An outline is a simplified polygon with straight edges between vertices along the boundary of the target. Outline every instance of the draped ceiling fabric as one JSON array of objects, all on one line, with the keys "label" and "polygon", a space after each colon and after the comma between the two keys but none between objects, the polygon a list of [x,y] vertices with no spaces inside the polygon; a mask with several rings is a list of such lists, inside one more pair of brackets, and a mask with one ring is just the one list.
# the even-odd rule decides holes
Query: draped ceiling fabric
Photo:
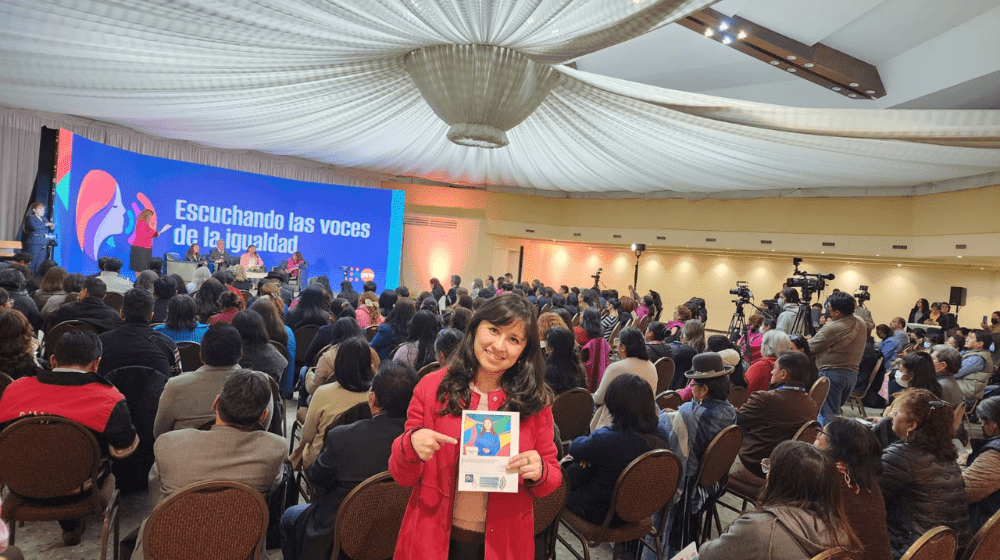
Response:
[{"label": "draped ceiling fabric", "polygon": [[[558,196],[740,197],[795,193],[870,195],[926,192],[930,185],[984,186],[1000,183],[1000,111],[800,109],[743,102],[661,89],[573,70],[560,64],[640,35],[714,3],[710,0],[281,0],[0,0],[0,104],[79,116],[121,124],[149,134],[212,146],[300,156],[346,168],[453,183]],[[512,50],[536,63],[554,65],[558,78],[535,110],[505,133],[510,145],[494,149],[460,146],[448,140],[448,127],[417,89],[419,67],[405,64],[408,53],[443,45],[484,45]],[[438,71],[436,89],[457,92],[475,85],[451,73]]]}]

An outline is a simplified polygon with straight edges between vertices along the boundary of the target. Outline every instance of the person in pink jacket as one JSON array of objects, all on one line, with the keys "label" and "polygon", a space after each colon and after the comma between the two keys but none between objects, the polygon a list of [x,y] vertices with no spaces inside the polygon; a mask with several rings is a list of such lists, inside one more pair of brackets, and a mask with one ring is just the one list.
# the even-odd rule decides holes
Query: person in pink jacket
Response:
[{"label": "person in pink jacket", "polygon": [[[532,304],[519,295],[506,294],[492,298],[474,315],[464,338],[453,352],[447,366],[422,378],[409,405],[406,431],[394,442],[388,470],[400,485],[413,487],[395,550],[395,558],[443,560],[447,559],[526,560],[534,559],[534,542],[532,497],[547,495],[559,486],[563,477],[556,459],[551,406],[552,395],[544,380],[545,371]],[[519,453],[510,458],[507,469],[520,475],[517,493],[456,492],[461,410],[502,410],[520,412]]]}]

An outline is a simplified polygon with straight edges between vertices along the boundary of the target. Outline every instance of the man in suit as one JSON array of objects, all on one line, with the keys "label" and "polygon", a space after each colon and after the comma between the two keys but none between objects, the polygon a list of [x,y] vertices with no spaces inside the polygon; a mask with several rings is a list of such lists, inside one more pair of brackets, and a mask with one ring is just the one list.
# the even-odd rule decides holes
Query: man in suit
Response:
[{"label": "man in suit", "polygon": [[[109,372],[120,367],[129,366],[144,366],[153,368],[168,378],[180,371],[180,359],[176,344],[171,338],[150,328],[150,319],[153,315],[154,303],[153,297],[146,289],[132,289],[125,293],[123,306],[120,315],[125,323],[120,327],[100,335],[104,350],[103,358],[98,373],[105,377]],[[168,279],[172,286],[172,280]]]},{"label": "man in suit", "polygon": [[[264,373],[244,369],[235,372],[228,377],[212,404],[216,424],[209,430],[187,429],[176,430],[158,437],[154,445],[155,463],[153,469],[151,490],[160,492],[159,500],[163,501],[191,484],[212,480],[240,481],[266,494],[280,480],[281,466],[287,456],[287,443],[282,437],[263,431],[253,431],[253,425],[268,423],[271,398],[271,384]],[[143,559],[141,534],[144,527],[140,527],[132,560]]]},{"label": "man in suit", "polygon": [[209,262],[213,263],[216,271],[227,266],[230,255],[228,251],[226,251],[224,241],[220,239],[216,242],[216,247],[211,250],[208,257]]},{"label": "man in suit", "polygon": [[342,501],[360,482],[387,469],[392,443],[404,430],[407,409],[418,379],[415,370],[406,362],[384,361],[374,379],[367,401],[373,418],[331,428],[326,435],[323,448],[306,473],[319,495],[313,503],[292,506],[282,515],[281,524],[283,559],[288,560],[302,560],[331,557],[337,511]]},{"label": "man in suit", "polygon": [[83,287],[79,293],[78,301],[64,304],[49,315],[46,325],[46,331],[62,322],[70,320],[79,320],[94,326],[98,333],[103,333],[120,327],[123,323],[119,313],[104,303],[103,299],[106,294],[106,283],[98,277],[88,277],[84,282]]},{"label": "man in suit", "polygon": [[[208,329],[201,342],[201,357],[204,365],[198,369],[169,379],[160,397],[153,430],[156,439],[168,432],[188,428],[196,428],[216,417],[213,403],[230,377],[240,369],[238,363],[242,355],[242,341],[238,331],[228,323],[216,323]],[[269,403],[265,426],[270,422],[272,408]]]},{"label": "man in suit", "polygon": [[106,262],[104,267],[98,277],[104,281],[107,287],[107,291],[110,292],[123,294],[133,288],[133,283],[119,275],[123,265],[121,260],[117,258],[109,258]]}]

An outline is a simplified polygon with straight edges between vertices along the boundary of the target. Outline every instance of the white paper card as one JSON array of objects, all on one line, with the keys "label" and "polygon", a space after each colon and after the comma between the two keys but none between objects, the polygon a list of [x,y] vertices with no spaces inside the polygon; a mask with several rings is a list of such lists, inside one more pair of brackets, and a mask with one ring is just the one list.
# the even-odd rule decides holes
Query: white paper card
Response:
[{"label": "white paper card", "polygon": [[695,542],[691,542],[688,546],[683,549],[669,560],[698,560],[697,546]]},{"label": "white paper card", "polygon": [[518,475],[516,471],[508,474],[506,467],[511,457],[519,453],[519,414],[515,412],[493,411],[463,411],[460,446],[458,491],[499,492],[514,493],[518,491]]}]

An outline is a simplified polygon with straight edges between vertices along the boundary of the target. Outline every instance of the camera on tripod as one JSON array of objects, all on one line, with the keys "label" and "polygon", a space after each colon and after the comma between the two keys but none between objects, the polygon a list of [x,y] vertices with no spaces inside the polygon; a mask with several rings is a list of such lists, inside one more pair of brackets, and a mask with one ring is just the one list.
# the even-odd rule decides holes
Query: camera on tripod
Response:
[{"label": "camera on tripod", "polygon": [[799,266],[803,259],[798,257],[793,257],[793,264],[795,268],[793,276],[786,280],[787,286],[801,289],[801,300],[805,301],[809,301],[813,293],[817,293],[823,291],[826,286],[826,281],[835,279],[835,275],[831,273],[827,274],[809,273],[804,270],[799,271]]},{"label": "camera on tripod", "polygon": [[860,285],[858,289],[854,295],[853,293],[854,298],[857,300],[858,304],[862,304],[867,301],[871,300],[871,295],[868,290],[868,286],[864,285]]},{"label": "camera on tripod", "polygon": [[728,291],[732,295],[736,295],[742,303],[748,303],[754,297],[748,286],[746,281],[737,281],[737,287]]}]

